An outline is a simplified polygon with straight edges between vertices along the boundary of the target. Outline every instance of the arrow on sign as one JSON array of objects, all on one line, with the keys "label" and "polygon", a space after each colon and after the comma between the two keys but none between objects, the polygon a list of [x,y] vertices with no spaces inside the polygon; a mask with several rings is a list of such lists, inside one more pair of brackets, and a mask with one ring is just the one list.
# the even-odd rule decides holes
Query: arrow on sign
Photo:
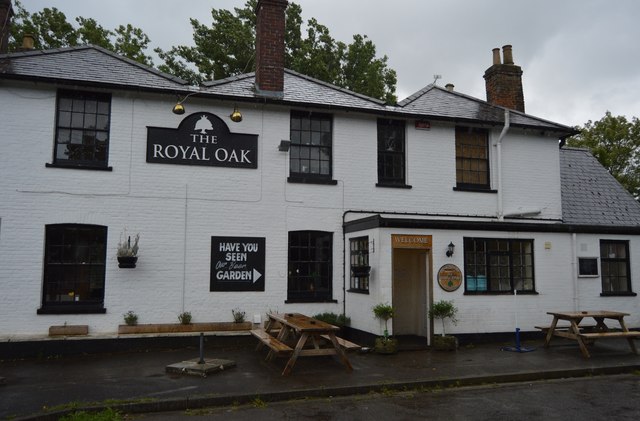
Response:
[{"label": "arrow on sign", "polygon": [[258,271],[255,269],[253,269],[253,283],[257,282],[262,276],[262,274]]}]

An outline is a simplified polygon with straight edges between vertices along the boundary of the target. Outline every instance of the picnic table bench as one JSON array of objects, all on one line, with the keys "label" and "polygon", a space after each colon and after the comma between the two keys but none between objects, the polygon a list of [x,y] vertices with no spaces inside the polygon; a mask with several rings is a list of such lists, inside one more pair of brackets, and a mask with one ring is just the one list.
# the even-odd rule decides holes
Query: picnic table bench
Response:
[{"label": "picnic table bench", "polygon": [[[544,347],[548,347],[553,336],[562,337],[577,341],[582,354],[586,358],[590,358],[590,354],[585,344],[595,341],[597,339],[626,338],[633,353],[638,354],[634,341],[635,339],[640,337],[640,331],[630,331],[627,327],[624,321],[624,317],[630,314],[612,311],[576,311],[572,312],[547,312],[554,317],[550,326],[535,326],[546,333]],[[620,326],[620,330],[612,330],[605,324],[605,320],[614,320],[618,322]],[[580,326],[581,321],[586,318],[593,318],[596,322],[596,326]],[[569,322],[569,326],[563,325],[558,327],[558,322],[562,320]]]},{"label": "picnic table bench", "polygon": [[[290,356],[281,375],[289,375],[296,361],[299,356],[311,356],[334,355],[344,364],[349,372],[353,369],[345,353],[346,350],[360,349],[359,345],[336,336],[336,332],[339,328],[325,322],[297,313],[287,313],[283,314],[271,313],[267,315],[269,319],[264,329],[253,329],[250,333],[260,341],[255,349],[260,349],[264,344],[270,349],[266,360],[271,360],[274,356],[278,355]],[[291,347],[287,342],[296,343]]]}]

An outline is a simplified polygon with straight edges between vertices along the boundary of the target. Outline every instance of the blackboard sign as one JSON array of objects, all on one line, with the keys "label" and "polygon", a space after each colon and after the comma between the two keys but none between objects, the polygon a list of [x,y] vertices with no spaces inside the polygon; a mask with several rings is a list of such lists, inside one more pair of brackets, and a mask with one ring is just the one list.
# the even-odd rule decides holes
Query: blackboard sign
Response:
[{"label": "blackboard sign", "polygon": [[182,120],[177,129],[156,127],[147,127],[147,163],[154,163],[230,167],[254,169],[258,167],[257,139],[259,135],[231,133],[226,123],[216,115],[205,112],[199,112],[190,115]]},{"label": "blackboard sign", "polygon": [[211,272],[210,291],[264,291],[265,253],[265,237],[212,237],[211,262]]}]

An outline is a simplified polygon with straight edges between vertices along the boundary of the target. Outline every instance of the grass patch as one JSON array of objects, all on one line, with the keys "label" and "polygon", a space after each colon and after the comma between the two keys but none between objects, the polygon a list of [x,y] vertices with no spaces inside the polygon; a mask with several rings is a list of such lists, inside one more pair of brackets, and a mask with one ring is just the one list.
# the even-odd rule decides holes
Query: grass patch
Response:
[{"label": "grass patch", "polygon": [[120,413],[110,408],[105,409],[99,412],[90,413],[92,412],[79,411],[66,415],[60,418],[59,421],[122,421],[123,419]]}]

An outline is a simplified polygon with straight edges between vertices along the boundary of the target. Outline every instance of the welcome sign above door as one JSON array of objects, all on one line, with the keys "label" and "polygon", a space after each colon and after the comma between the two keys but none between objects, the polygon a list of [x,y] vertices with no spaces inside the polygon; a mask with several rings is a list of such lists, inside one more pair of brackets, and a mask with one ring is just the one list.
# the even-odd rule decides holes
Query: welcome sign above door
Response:
[{"label": "welcome sign above door", "polygon": [[226,123],[216,115],[205,112],[198,112],[190,115],[183,119],[177,129],[156,127],[147,127],[147,162],[184,165],[195,165],[246,168],[257,169],[257,145],[258,135],[231,133]]}]

